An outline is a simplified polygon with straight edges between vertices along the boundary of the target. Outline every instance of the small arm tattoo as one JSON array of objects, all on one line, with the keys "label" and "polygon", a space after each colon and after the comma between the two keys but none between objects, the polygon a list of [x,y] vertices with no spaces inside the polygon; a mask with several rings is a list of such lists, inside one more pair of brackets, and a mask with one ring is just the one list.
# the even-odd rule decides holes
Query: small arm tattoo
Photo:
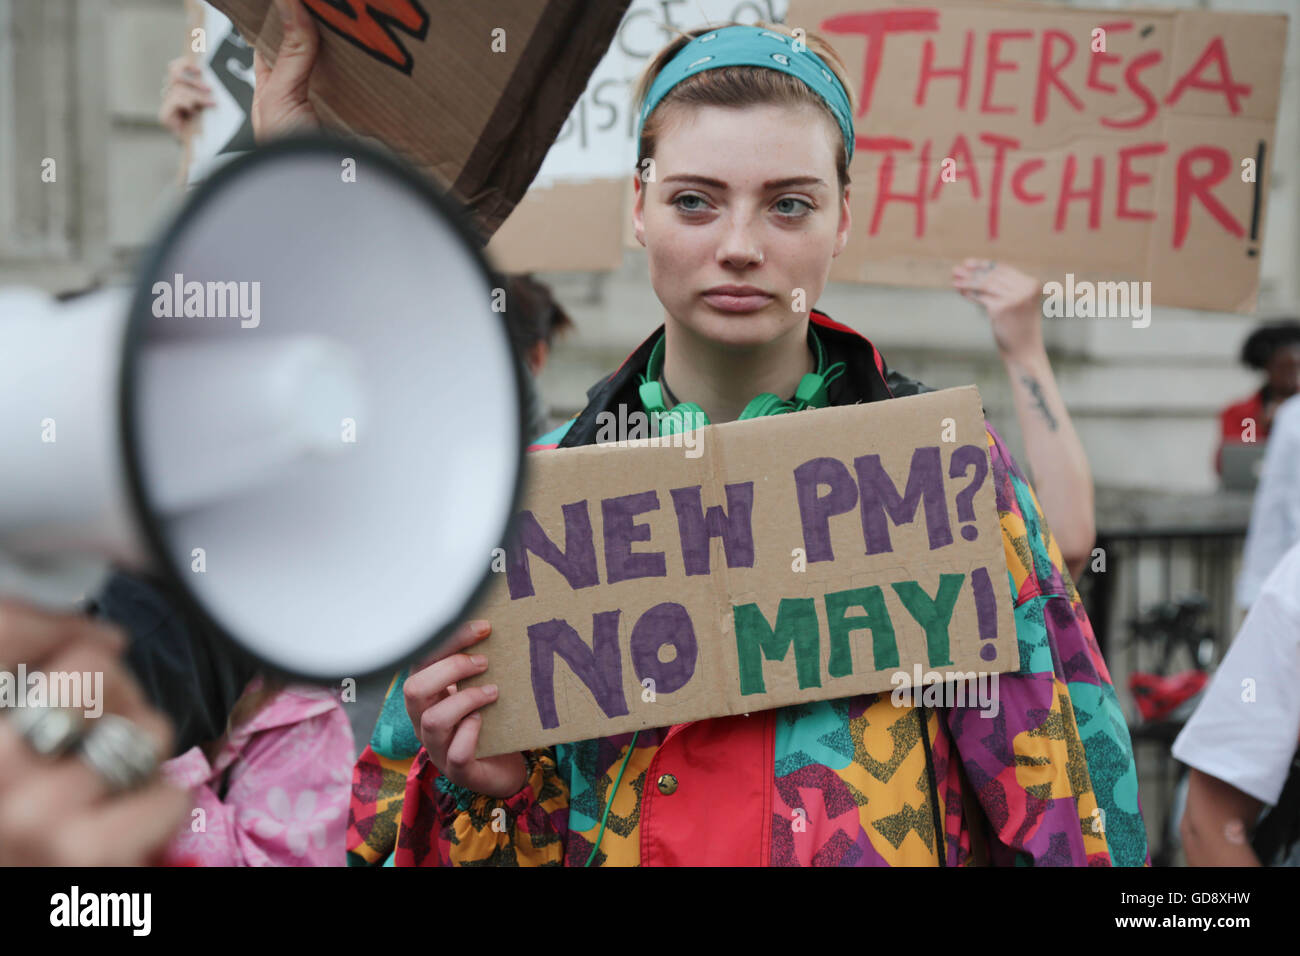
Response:
[{"label": "small arm tattoo", "polygon": [[1051,431],[1058,431],[1058,422],[1049,409],[1040,383],[1032,375],[1022,374],[1020,379],[1036,402],[1036,406],[1041,412]]}]

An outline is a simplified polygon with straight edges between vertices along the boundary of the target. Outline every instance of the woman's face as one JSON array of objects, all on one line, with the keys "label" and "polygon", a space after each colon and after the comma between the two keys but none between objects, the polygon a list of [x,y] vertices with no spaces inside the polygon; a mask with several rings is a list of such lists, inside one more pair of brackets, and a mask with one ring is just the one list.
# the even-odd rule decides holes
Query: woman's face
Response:
[{"label": "woman's face", "polygon": [[[675,107],[656,145],[653,182],[637,180],[633,215],[637,238],[647,248],[652,286],[672,320],[709,341],[741,347],[765,345],[801,326],[825,286],[833,258],[843,250],[850,229],[849,188],[840,199],[833,146],[839,133],[822,111],[810,105],[799,107],[758,105],[744,108]],[[751,286],[755,294],[710,292],[724,286]]]},{"label": "woman's face", "polygon": [[1266,366],[1266,370],[1271,389],[1279,399],[1285,399],[1300,392],[1300,345],[1285,345],[1274,350]]}]

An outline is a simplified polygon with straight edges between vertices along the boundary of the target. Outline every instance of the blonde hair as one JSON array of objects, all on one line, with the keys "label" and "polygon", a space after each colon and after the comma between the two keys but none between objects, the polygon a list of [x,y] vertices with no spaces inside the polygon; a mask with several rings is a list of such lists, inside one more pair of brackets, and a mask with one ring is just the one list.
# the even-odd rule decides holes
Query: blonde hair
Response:
[{"label": "blonde hair", "polygon": [[[847,152],[838,122],[823,98],[795,76],[769,68],[749,66],[727,66],[698,72],[675,85],[646,119],[638,143],[636,169],[642,170],[644,159],[653,158],[658,138],[663,129],[668,105],[737,107],[761,104],[788,106],[812,104],[823,112],[835,132],[837,177],[842,192],[849,183]],[[634,96],[635,109],[639,115],[655,79],[665,66],[691,40],[710,31],[739,24],[732,22],[701,27],[685,32],[677,30],[678,36],[657,53],[647,66],[637,85]],[[854,112],[856,108],[844,63],[830,44],[818,34],[806,31],[802,38],[808,49],[821,58],[843,86]],[[753,25],[794,37],[794,33],[784,26],[760,21]]]}]

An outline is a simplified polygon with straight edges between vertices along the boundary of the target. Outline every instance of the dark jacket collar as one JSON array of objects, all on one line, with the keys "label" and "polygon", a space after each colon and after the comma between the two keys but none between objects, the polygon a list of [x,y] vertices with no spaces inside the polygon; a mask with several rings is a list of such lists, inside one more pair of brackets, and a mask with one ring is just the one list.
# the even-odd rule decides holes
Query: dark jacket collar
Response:
[{"label": "dark jacket collar", "polygon": [[[845,372],[830,386],[829,395],[832,406],[877,401],[931,390],[920,383],[888,370],[882,356],[870,341],[855,331],[834,321],[824,313],[813,309],[810,318],[827,350],[829,363],[845,362]],[[602,412],[616,413],[620,405],[625,405],[629,412],[642,410],[638,389],[652,349],[663,331],[662,324],[629,355],[618,369],[595,384],[587,391],[588,403],[556,447],[571,447],[593,444],[598,430],[598,419]]]}]

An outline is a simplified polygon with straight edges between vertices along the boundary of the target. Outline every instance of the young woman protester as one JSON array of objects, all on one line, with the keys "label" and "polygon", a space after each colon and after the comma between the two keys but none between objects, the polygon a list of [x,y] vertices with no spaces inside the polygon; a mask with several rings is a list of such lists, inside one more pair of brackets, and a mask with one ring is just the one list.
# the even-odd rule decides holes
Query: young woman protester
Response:
[{"label": "young woman protester", "polygon": [[[1021,656],[1019,672],[1000,675],[1000,714],[987,720],[973,707],[894,706],[889,693],[864,695],[476,759],[481,707],[496,699],[494,685],[457,689],[457,682],[490,671],[490,661],[471,646],[491,632],[490,621],[471,622],[431,658],[395,680],[374,735],[356,768],[348,842],[351,863],[399,865],[600,865],[713,864],[786,865],[1142,865],[1149,861],[1129,735],[1092,630],[1033,492],[992,428],[987,433]],[[651,61],[637,94],[641,110],[634,220],[665,322],[590,392],[587,408],[533,447],[565,448],[595,443],[598,415],[619,407],[669,412],[685,424],[712,423],[911,395],[923,387],[891,371],[870,341],[816,309],[794,310],[792,302],[816,303],[850,231],[848,168],[854,146],[853,109],[842,62],[821,38],[809,34],[801,45],[781,27],[730,25],[697,30],[671,43]],[[822,389],[800,388],[809,375],[820,376]]]}]

